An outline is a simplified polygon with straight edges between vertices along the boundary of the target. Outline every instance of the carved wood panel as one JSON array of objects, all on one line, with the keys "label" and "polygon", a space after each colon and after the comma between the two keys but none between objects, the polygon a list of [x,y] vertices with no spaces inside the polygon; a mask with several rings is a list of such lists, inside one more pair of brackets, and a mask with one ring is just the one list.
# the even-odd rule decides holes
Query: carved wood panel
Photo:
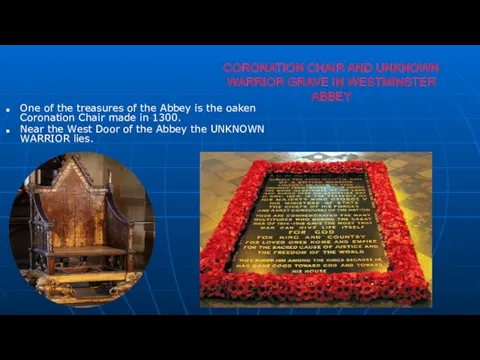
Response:
[{"label": "carved wood panel", "polygon": [[103,192],[90,191],[88,184],[81,176],[80,172],[73,163],[70,163],[59,182],[53,189],[41,193],[42,203],[48,218],[54,223],[53,234],[53,241],[54,247],[73,247],[103,245],[104,241],[103,231],[104,227],[105,200]]}]

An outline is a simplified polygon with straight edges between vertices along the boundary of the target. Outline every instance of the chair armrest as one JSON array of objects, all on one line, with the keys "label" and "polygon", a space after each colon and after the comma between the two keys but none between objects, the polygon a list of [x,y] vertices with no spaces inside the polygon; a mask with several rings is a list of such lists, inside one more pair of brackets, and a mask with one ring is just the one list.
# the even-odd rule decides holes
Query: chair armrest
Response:
[{"label": "chair armrest", "polygon": [[107,235],[109,239],[111,245],[125,249],[129,253],[133,252],[133,229],[134,223],[125,218],[121,213],[118,208],[114,200],[112,192],[107,192],[106,196],[107,212]]},{"label": "chair armrest", "polygon": [[52,235],[52,229],[55,225],[48,218],[42,206],[41,200],[39,194],[32,194],[31,198],[32,204],[33,215],[30,220],[29,223],[32,236],[32,245],[31,252],[35,249],[39,249],[45,252],[49,253],[53,252]]},{"label": "chair armrest", "polygon": [[119,210],[114,200],[113,195],[110,191],[106,195],[106,200],[108,208],[119,222],[126,227],[129,227],[134,225],[134,223],[129,221],[129,220],[124,217]]},{"label": "chair armrest", "polygon": [[33,224],[42,226],[47,228],[51,228],[55,225],[50,221],[44,210],[41,202],[40,197],[38,194],[34,194],[32,197],[35,213],[36,216],[32,219],[31,220]]}]

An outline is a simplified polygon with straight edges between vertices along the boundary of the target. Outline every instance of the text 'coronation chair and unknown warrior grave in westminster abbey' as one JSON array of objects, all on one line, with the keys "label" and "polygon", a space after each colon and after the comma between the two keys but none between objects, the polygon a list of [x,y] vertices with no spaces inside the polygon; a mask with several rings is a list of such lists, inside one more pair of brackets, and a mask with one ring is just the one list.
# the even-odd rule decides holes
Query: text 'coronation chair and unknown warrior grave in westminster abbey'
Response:
[{"label": "text 'coronation chair and unknown warrior grave in westminster abbey'", "polygon": [[134,271],[133,224],[120,213],[113,196],[112,171],[108,170],[108,182],[104,185],[94,185],[79,156],[75,154],[68,154],[56,176],[49,187],[30,181],[27,188],[30,196],[30,259],[29,270],[24,273],[25,278],[38,292],[54,302],[69,305],[92,305],[110,301],[122,295],[132,287],[142,274]]}]

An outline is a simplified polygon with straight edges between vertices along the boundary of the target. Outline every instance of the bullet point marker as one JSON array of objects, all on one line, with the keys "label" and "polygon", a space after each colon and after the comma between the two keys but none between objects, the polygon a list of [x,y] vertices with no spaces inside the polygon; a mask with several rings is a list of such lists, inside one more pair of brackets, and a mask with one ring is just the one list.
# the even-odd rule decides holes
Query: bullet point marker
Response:
[{"label": "bullet point marker", "polygon": [[6,111],[7,113],[10,112],[10,108],[6,108]]},{"label": "bullet point marker", "polygon": [[6,133],[9,134],[10,133],[10,129],[6,129]]}]

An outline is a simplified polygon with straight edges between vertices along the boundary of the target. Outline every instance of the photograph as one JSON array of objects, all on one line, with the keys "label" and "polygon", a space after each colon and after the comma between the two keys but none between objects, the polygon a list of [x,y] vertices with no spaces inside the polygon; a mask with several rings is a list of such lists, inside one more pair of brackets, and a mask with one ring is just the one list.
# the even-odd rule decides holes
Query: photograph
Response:
[{"label": "photograph", "polygon": [[363,307],[367,308],[432,307],[432,152],[201,152],[200,157],[201,169],[200,202],[200,307],[221,308],[325,307],[346,308]]},{"label": "photograph", "polygon": [[115,160],[100,154],[89,152],[80,152],[60,155],[45,162],[29,175],[19,189],[11,210],[10,219],[10,243],[13,256],[21,274],[30,286],[41,295],[55,303],[75,307],[88,307],[102,305],[119,298],[132,288],[141,277],[152,255],[155,232],[155,225],[152,205],[142,184],[129,169]]}]

